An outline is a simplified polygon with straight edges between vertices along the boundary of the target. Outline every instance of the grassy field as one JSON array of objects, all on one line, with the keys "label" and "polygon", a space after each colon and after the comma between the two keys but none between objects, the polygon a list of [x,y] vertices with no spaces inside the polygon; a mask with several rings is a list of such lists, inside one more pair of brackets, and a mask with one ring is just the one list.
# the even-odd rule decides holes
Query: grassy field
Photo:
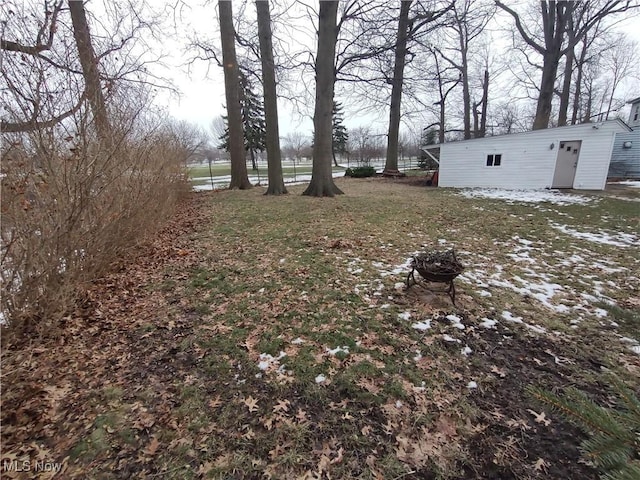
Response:
[{"label": "grassy field", "polygon": [[[637,238],[640,221],[636,193],[586,195],[583,204],[529,203],[463,196],[455,190],[418,187],[388,179],[337,179],[346,194],[329,200],[299,196],[305,186],[294,186],[286,197],[266,197],[262,188],[196,194],[176,221],[122,271],[96,284],[89,293],[88,311],[69,314],[63,336],[37,344],[8,346],[3,352],[3,458],[46,458],[63,464],[63,478],[220,478],[503,479],[597,478],[597,471],[580,459],[581,432],[528,396],[524,387],[534,385],[558,391],[570,384],[585,391],[597,402],[610,402],[609,390],[602,380],[602,365],[615,370],[637,390],[640,376],[640,356],[625,337],[638,338],[640,253]],[[420,283],[407,290],[404,285],[411,255],[429,248],[454,249],[467,270],[457,281],[456,307],[438,284]]]}]

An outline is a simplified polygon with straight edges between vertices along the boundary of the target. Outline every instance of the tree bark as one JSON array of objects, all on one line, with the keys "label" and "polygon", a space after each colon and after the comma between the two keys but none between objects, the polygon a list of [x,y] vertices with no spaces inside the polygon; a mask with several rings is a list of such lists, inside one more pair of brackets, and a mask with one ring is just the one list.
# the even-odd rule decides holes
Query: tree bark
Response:
[{"label": "tree bark", "polygon": [[402,0],[401,5],[398,26],[395,54],[394,72],[392,82],[392,87],[387,145],[387,151],[385,167],[383,174],[388,175],[399,175],[398,164],[398,148],[399,132],[401,113],[401,103],[405,62],[406,60],[407,41],[409,24],[409,13],[412,1],[410,0]]},{"label": "tree bark", "polygon": [[93,114],[96,131],[99,138],[104,141],[109,141],[111,136],[111,128],[107,112],[105,99],[102,90],[98,65],[92,42],[83,1],[73,0],[68,0],[68,4],[72,21],[73,31],[75,41],[77,48],[85,82],[85,90]]},{"label": "tree bark", "polygon": [[316,87],[314,121],[314,137],[312,175],[311,182],[302,195],[331,197],[343,193],[334,183],[332,173],[332,111],[334,94],[335,74],[335,54],[337,38],[337,17],[338,1],[321,1],[319,9],[319,25],[317,51],[315,68],[316,74]]},{"label": "tree bark", "polygon": [[235,34],[233,25],[232,2],[228,0],[219,0],[218,4],[225,85],[225,90],[229,135],[229,149],[231,164],[231,179],[229,189],[247,189],[252,187],[248,177],[244,145],[244,139],[240,98],[239,73],[235,49]]},{"label": "tree bark", "polygon": [[[486,133],[487,107],[488,97],[489,75],[488,70],[485,70],[482,84],[483,92],[482,97],[479,103],[474,103],[473,108],[474,130],[474,138],[480,138],[485,137]],[[478,106],[481,106],[481,111],[478,113]]]},{"label": "tree bark", "polygon": [[[460,70],[462,82],[463,96],[463,119],[464,139],[471,139],[471,97],[470,93],[468,69],[467,46],[462,35],[460,35],[461,61]],[[464,24],[459,27],[464,29]]]},{"label": "tree bark", "polygon": [[572,125],[576,124],[579,120],[578,115],[580,109],[581,103],[583,72],[586,56],[588,41],[586,35],[583,40],[584,44],[578,61],[576,66],[577,70],[574,95],[572,116],[571,121]]},{"label": "tree bark", "polygon": [[567,125],[567,119],[572,79],[574,52],[573,48],[571,48],[567,51],[566,55],[564,71],[563,86],[561,93],[558,117],[558,126],[563,126]]},{"label": "tree bark", "polygon": [[553,98],[559,60],[559,56],[554,53],[549,53],[544,55],[542,75],[540,86],[540,91],[537,103],[535,118],[532,129],[535,130],[548,128],[551,115]]},{"label": "tree bark", "polygon": [[275,71],[273,52],[271,22],[269,4],[268,0],[258,0],[256,3],[258,30],[262,71],[264,98],[264,105],[266,129],[266,143],[268,170],[268,187],[265,195],[275,195],[286,194],[287,190],[284,184],[279,139],[279,133]]}]

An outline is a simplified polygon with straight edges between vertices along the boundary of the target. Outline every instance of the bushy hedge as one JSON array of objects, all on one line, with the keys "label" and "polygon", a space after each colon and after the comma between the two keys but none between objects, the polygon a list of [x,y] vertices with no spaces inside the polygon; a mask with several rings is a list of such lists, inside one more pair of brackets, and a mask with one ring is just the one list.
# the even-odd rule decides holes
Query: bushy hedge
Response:
[{"label": "bushy hedge", "polygon": [[1,244],[2,250],[0,274],[2,285],[0,312],[5,327],[16,333],[33,329],[49,331],[74,305],[80,291],[94,279],[109,271],[115,261],[142,237],[162,226],[180,197],[188,188],[184,165],[187,154],[181,134],[173,125],[162,120],[130,119],[114,126],[112,139],[100,142],[91,130],[85,127],[81,117],[75,124],[59,125],[50,129],[3,136],[1,188],[2,205]]},{"label": "bushy hedge", "polygon": [[356,178],[371,177],[376,175],[376,171],[374,167],[370,166],[361,166],[359,167],[347,168],[345,172],[345,176],[352,177]]}]

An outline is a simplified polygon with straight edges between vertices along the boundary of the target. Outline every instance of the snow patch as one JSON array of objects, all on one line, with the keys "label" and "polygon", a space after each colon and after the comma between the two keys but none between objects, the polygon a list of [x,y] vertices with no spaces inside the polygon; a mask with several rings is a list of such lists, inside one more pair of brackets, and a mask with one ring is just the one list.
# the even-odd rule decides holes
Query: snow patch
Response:
[{"label": "snow patch", "polygon": [[558,205],[581,204],[587,204],[593,201],[593,198],[575,194],[567,194],[549,190],[519,190],[489,189],[478,188],[476,189],[465,189],[460,192],[461,195],[468,198],[483,198],[504,200],[510,203],[518,202],[523,203],[534,203],[547,202]]},{"label": "snow patch", "polygon": [[495,326],[497,323],[497,321],[485,317],[486,318],[483,318],[481,324],[480,322],[480,326],[486,329],[496,328],[495,327]]},{"label": "snow patch", "polygon": [[602,231],[598,233],[588,232],[581,232],[570,227],[552,222],[549,223],[551,227],[573,237],[596,243],[604,244],[621,247],[627,247],[638,244],[639,238],[632,234],[618,232],[614,233],[610,233]]},{"label": "snow patch", "polygon": [[326,352],[330,355],[331,355],[335,356],[336,354],[341,352],[345,354],[349,354],[349,347],[347,346],[339,346],[333,349],[326,348]]},{"label": "snow patch", "polygon": [[412,324],[412,328],[423,331],[427,330],[431,328],[431,320],[428,319],[423,321]]},{"label": "snow patch", "polygon": [[503,311],[501,315],[503,319],[512,323],[519,323],[519,324],[523,323],[523,321],[522,317],[517,317],[513,315],[510,311]]}]

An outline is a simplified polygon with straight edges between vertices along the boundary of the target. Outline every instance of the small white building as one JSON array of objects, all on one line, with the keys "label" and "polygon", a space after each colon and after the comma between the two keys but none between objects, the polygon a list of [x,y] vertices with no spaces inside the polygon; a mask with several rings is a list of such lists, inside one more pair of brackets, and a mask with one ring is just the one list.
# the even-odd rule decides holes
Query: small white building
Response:
[{"label": "small white building", "polygon": [[608,174],[609,178],[623,178],[640,179],[640,96],[628,102],[631,106],[629,118],[627,123],[634,131],[621,133],[617,133],[612,152],[611,161]]},{"label": "small white building", "polygon": [[446,143],[440,145],[439,187],[477,187],[519,189],[563,188],[601,190],[605,188],[611,155],[616,133],[629,132],[630,128],[621,119],[594,123],[589,123]]}]

